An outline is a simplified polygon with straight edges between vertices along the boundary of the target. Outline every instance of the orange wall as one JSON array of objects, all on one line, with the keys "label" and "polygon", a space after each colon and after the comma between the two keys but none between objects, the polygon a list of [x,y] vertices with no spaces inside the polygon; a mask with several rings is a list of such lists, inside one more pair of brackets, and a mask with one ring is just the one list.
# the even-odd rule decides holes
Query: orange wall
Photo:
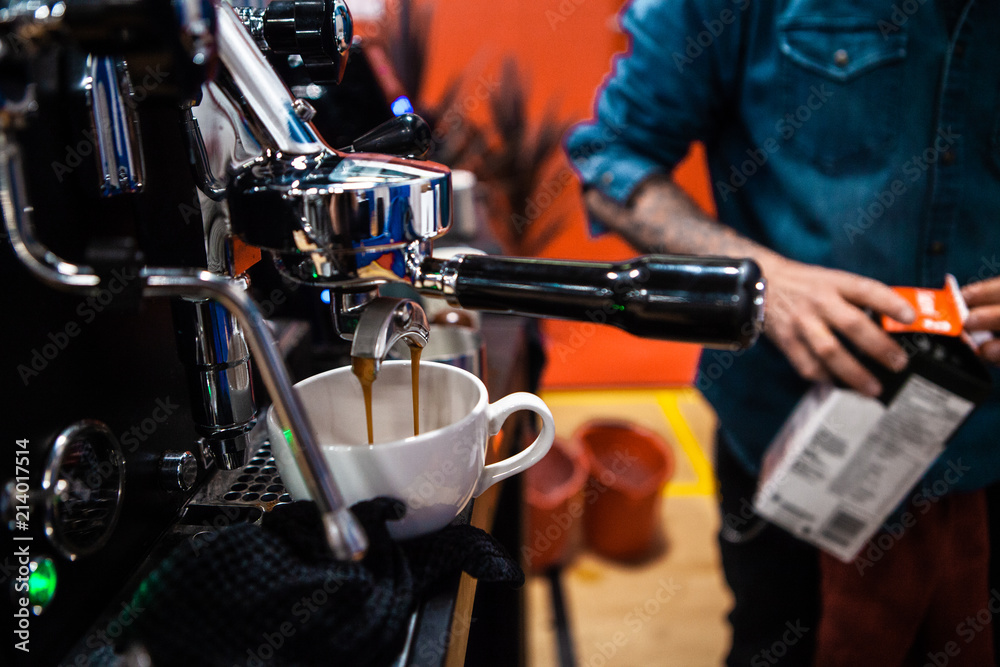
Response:
[{"label": "orange wall", "polygon": [[[515,55],[525,75],[530,118],[536,123],[552,104],[560,117],[574,122],[591,117],[596,90],[610,70],[613,53],[623,51],[627,42],[618,29],[616,17],[620,0],[511,0],[501,3],[478,0],[425,0],[435,7],[426,88],[430,98],[440,94],[455,75],[462,73],[489,86],[491,73],[506,55]],[[691,384],[699,350],[696,346],[638,339],[615,328],[586,323],[546,321],[543,328],[549,360],[542,384],[551,387],[662,384]],[[555,195],[554,201],[539,189],[533,199],[546,210],[533,224],[541,226],[562,218],[562,231],[540,254],[550,257],[613,260],[633,257],[637,253],[616,237],[589,238],[576,178],[569,187],[558,186],[570,164],[562,154],[549,165],[543,181]],[[702,153],[696,149],[676,173],[676,177],[706,209],[712,206]]]}]

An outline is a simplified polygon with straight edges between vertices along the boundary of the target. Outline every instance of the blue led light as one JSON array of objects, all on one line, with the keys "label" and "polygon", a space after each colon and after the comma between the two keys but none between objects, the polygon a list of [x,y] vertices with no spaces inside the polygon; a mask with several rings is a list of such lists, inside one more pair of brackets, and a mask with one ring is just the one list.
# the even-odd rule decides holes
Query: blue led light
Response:
[{"label": "blue led light", "polygon": [[323,289],[320,295],[320,300],[325,304],[331,304],[331,293],[329,289]]},{"label": "blue led light", "polygon": [[394,100],[391,105],[391,109],[395,116],[400,116],[407,113],[414,113],[414,108],[411,102],[407,96],[403,95]]}]

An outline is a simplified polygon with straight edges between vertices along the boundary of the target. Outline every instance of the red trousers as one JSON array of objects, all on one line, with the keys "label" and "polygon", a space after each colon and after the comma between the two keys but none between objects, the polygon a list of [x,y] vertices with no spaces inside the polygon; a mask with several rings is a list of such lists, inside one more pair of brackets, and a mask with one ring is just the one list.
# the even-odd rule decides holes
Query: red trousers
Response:
[{"label": "red trousers", "polygon": [[1000,591],[988,591],[989,538],[985,493],[953,494],[910,508],[909,527],[899,537],[888,532],[875,536],[852,564],[845,564],[829,555],[821,554],[821,607],[815,666],[820,667],[898,666],[915,667],[983,667],[993,665],[992,617],[1000,610]]}]

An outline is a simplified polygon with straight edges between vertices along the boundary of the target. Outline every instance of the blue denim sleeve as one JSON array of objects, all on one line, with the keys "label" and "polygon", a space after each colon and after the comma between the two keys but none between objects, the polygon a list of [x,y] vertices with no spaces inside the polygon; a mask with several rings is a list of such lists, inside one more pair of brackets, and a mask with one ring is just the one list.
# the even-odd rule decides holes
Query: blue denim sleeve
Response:
[{"label": "blue denim sleeve", "polygon": [[751,0],[634,0],[623,13],[622,26],[631,39],[630,52],[616,59],[614,70],[598,96],[595,119],[572,128],[565,144],[569,157],[587,187],[595,187],[614,200],[624,204],[641,182],[654,173],[669,173],[686,154],[692,141],[710,138],[732,94],[744,14],[750,11]]}]

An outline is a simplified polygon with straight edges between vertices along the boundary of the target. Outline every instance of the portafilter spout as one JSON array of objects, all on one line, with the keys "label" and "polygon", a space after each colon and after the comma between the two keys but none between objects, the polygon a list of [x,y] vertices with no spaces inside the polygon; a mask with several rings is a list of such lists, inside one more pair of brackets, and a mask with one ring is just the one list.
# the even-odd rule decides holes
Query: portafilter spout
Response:
[{"label": "portafilter spout", "polygon": [[373,378],[377,376],[382,362],[396,342],[403,340],[411,347],[423,348],[427,342],[429,334],[429,327],[425,312],[419,304],[412,300],[386,297],[377,297],[365,306],[352,336],[353,340],[351,354],[353,359],[368,359],[373,360],[372,370]]}]

